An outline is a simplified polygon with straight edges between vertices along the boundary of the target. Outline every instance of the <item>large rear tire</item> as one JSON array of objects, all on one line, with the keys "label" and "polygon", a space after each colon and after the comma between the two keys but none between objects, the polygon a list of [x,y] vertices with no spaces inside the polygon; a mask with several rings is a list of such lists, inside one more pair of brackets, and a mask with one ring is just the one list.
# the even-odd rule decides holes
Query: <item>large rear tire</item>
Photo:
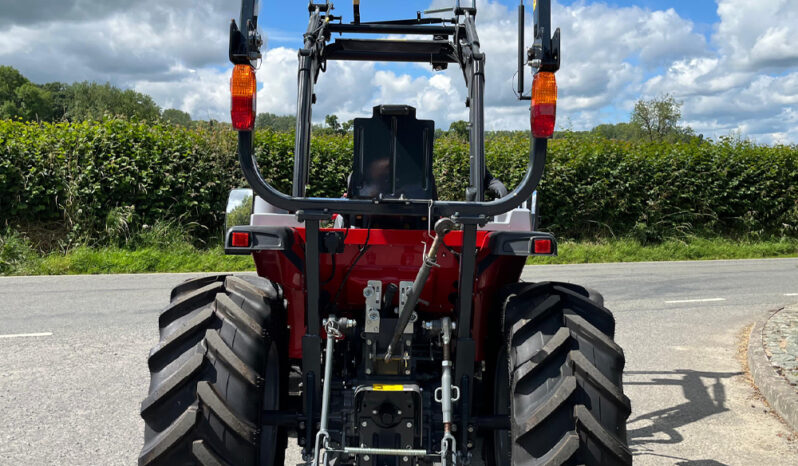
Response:
[{"label": "large rear tire", "polygon": [[624,362],[623,350],[614,342],[615,321],[611,313],[601,306],[599,299],[575,285],[546,282],[542,283],[512,285],[504,306],[504,326],[506,346],[499,354],[495,374],[494,410],[497,415],[509,414],[511,422],[511,431],[494,435],[495,464],[500,465],[628,465],[633,462],[626,440],[626,422],[631,410],[630,400],[623,394],[622,381]]},{"label": "large rear tire", "polygon": [[278,410],[287,393],[284,316],[280,291],[266,279],[219,275],[187,281],[172,290],[171,302],[159,316],[160,342],[152,349],[148,360],[151,376],[149,395],[142,403],[141,415],[145,422],[145,443],[139,457],[139,465],[283,465],[287,436],[285,430],[272,427],[261,429],[263,410]]}]

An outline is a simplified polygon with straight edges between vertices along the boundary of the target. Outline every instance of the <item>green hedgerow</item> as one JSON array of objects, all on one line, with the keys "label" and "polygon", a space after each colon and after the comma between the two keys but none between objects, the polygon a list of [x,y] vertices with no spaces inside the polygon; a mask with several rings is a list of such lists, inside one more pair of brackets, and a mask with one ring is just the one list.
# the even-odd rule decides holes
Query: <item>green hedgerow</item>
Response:
[{"label": "green hedgerow", "polygon": [[[64,233],[57,243],[69,248],[77,245],[124,246],[163,219],[181,235],[188,229],[193,243],[201,246],[221,234],[228,190],[245,185],[235,154],[236,134],[225,125],[200,125],[192,129],[157,123],[107,119],[99,122],[47,123],[0,121],[0,226],[47,225],[48,230]],[[541,227],[565,239],[632,238],[644,244],[697,236],[760,239],[798,236],[798,146],[765,146],[735,139],[685,143],[632,143],[602,138],[567,137],[550,141],[546,172],[539,188]],[[312,141],[309,196],[340,197],[344,192],[352,164],[352,135],[316,135]],[[445,135],[435,141],[434,169],[440,198],[462,200],[468,181],[468,141]],[[294,134],[265,130],[255,133],[255,154],[265,178],[282,192],[291,192]],[[529,139],[524,133],[489,133],[486,145],[487,166],[511,188],[521,181],[529,161]]]}]

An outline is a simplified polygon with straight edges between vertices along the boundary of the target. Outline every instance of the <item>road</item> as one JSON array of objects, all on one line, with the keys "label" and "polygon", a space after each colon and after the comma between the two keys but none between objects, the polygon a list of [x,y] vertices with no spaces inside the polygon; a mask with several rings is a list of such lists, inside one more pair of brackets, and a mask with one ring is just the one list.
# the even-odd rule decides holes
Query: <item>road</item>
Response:
[{"label": "road", "polygon": [[[743,329],[769,310],[798,302],[798,259],[586,265],[527,267],[524,280],[566,280],[594,287],[605,294],[607,307],[615,311],[618,324],[617,339],[626,351],[625,389],[633,404],[628,433],[636,464],[722,465],[798,464],[798,445],[789,429],[769,412],[746,379],[738,352]],[[148,375],[145,363],[149,348],[156,343],[156,316],[167,300],[170,287],[192,275],[143,275],[133,276],[0,277],[0,465],[134,465],[142,440],[143,425],[138,415],[138,406],[148,387]]]}]

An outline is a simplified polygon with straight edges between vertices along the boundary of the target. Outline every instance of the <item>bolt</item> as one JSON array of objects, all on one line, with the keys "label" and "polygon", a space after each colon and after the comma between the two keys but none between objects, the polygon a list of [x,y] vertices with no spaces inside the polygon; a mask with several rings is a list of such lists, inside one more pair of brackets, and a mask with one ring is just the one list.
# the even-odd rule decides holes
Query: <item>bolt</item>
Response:
[{"label": "bolt", "polygon": [[467,444],[467,446],[469,449],[473,448],[473,444],[470,440]]},{"label": "bolt", "polygon": [[301,429],[305,429],[305,424],[304,422],[300,422],[299,424],[299,428]]},{"label": "bolt", "polygon": [[368,346],[372,345],[373,341],[372,343],[372,340],[368,339],[367,341],[367,345],[370,345]]},{"label": "bolt", "polygon": [[452,426],[452,430],[453,432],[457,432],[458,429],[456,424],[453,424]]},{"label": "bolt", "polygon": [[411,374],[411,370],[410,369],[406,369],[405,372],[406,375],[410,375]]},{"label": "bolt", "polygon": [[406,346],[411,346],[412,342],[411,340],[406,340],[405,343]]},{"label": "bolt", "polygon": [[473,433],[474,431],[474,427],[473,425],[469,425],[468,427],[468,431],[469,433]]},{"label": "bolt", "polygon": [[406,456],[403,457],[403,462],[408,462],[409,460],[410,459]]},{"label": "bolt", "polygon": [[368,425],[367,420],[366,422],[365,420],[361,422],[361,426],[363,427],[367,427]]},{"label": "bolt", "polygon": [[406,427],[408,428],[412,428],[413,426],[412,422],[407,422]]},{"label": "bolt", "polygon": [[374,289],[371,287],[365,287],[363,293],[364,297],[369,298],[367,297],[371,297],[374,293]]},{"label": "bolt", "polygon": [[364,455],[363,459],[367,462],[370,461],[370,456],[368,455]]},{"label": "bolt", "polygon": [[378,319],[379,315],[378,313],[374,311],[370,311],[368,314],[368,316],[369,320],[374,321]]},{"label": "bolt", "polygon": [[372,411],[373,416],[374,415],[378,415],[376,414],[378,413],[376,409]]},{"label": "bolt", "polygon": [[397,413],[400,417],[402,414],[402,410],[398,410]]},{"label": "bolt", "polygon": [[365,371],[365,372],[368,376],[369,375],[372,373],[372,370],[368,368]]}]

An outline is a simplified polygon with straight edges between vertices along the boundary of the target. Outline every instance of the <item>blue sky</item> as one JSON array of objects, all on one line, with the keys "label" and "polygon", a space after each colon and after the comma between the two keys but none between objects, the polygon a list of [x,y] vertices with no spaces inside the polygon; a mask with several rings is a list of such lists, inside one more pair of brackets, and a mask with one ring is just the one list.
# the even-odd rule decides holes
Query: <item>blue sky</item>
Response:
[{"label": "blue sky", "polygon": [[[585,130],[600,124],[627,121],[636,100],[670,94],[683,103],[683,122],[711,139],[732,134],[767,143],[798,143],[798,0],[556,0],[553,9],[553,24],[562,28],[562,67],[557,76],[559,86],[558,129]],[[0,64],[14,66],[35,82],[103,81],[149,94],[164,108],[180,108],[195,118],[229,120],[229,64],[227,60],[227,26],[230,18],[238,16],[236,0],[125,0],[27,0],[23,2],[4,2],[0,7]],[[418,106],[420,117],[434,119],[439,128],[466,117],[465,87],[458,69],[435,73],[427,66],[335,62],[319,82],[313,120],[321,122],[326,114],[337,114],[342,120],[370,114],[371,106],[386,102]],[[528,129],[528,107],[514,99],[516,0],[477,0],[479,9],[477,21],[483,48],[487,55],[486,122],[489,129]],[[298,0],[276,2],[265,0],[261,9],[260,23],[270,42],[258,74],[261,86],[258,98],[259,111],[280,114],[296,112],[296,50],[307,23],[306,1]],[[453,0],[413,0],[405,1],[361,0],[363,21],[415,16],[416,11],[452,5]],[[351,1],[339,1],[336,13],[351,21]]]},{"label": "blue sky", "polygon": [[[300,43],[298,38],[305,31],[307,24],[307,8],[303,1],[269,4],[268,9],[263,9],[260,19],[261,27],[272,33],[271,42],[276,45],[297,47]],[[602,2],[615,7],[630,7],[635,6],[651,10],[663,10],[672,8],[681,16],[689,19],[704,29],[708,38],[712,31],[712,25],[718,23],[717,4],[710,0],[682,0],[676,1],[654,0],[615,0]],[[423,11],[430,7],[430,0],[407,0],[403,1],[363,0],[361,4],[362,21],[369,21],[398,18],[397,14],[409,18],[414,17],[416,11]],[[344,16],[345,21],[352,21],[351,2],[338,1],[334,14]],[[569,6],[581,2],[585,4],[584,0],[561,0],[560,5]],[[497,2],[513,8],[518,5],[517,1],[501,0]],[[531,9],[531,0],[525,0],[525,5]],[[468,0],[462,1],[467,4]]]}]

